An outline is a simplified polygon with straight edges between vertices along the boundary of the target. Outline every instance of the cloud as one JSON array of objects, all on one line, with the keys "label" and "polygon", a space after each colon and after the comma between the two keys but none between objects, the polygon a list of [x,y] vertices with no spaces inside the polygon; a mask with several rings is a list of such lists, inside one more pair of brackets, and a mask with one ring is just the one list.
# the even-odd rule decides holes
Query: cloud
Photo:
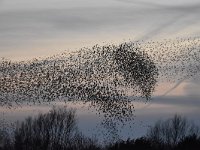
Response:
[{"label": "cloud", "polygon": [[[113,5],[109,4],[108,6],[92,6],[59,8],[57,7],[53,8],[47,5],[43,9],[39,8],[32,8],[28,9],[24,8],[0,11],[0,18],[1,22],[0,27],[0,52],[6,52],[5,54],[9,55],[9,53],[16,51],[16,49],[26,50],[30,49],[35,50],[34,46],[40,47],[40,49],[48,49],[51,47],[55,49],[57,41],[63,41],[56,47],[65,49],[70,47],[61,47],[60,45],[69,45],[71,41],[82,43],[86,39],[93,41],[100,41],[100,38],[107,42],[108,36],[114,40],[117,39],[131,38],[132,39],[136,37],[136,40],[143,39],[147,40],[154,37],[164,34],[166,36],[171,36],[172,33],[175,34],[179,31],[184,33],[183,29],[188,28],[193,25],[198,25],[200,18],[199,14],[200,12],[199,5],[177,6],[168,6],[152,3],[152,6],[146,4],[136,5],[123,5],[115,4],[118,2],[113,2]],[[192,28],[189,32],[194,33]],[[31,44],[32,48],[29,48]]]},{"label": "cloud", "polygon": [[186,95],[187,95],[194,98],[199,98],[200,96],[200,89],[199,91],[200,87],[200,80],[199,76],[200,75],[196,76],[196,78],[191,79],[189,83],[191,84],[186,84],[188,85],[184,88],[185,90]]},{"label": "cloud", "polygon": [[187,108],[191,107],[195,108],[199,107],[200,103],[199,97],[194,98],[196,97],[186,96],[170,96],[166,97],[155,97],[152,102],[153,104],[157,104],[170,105],[176,106],[176,105],[180,107],[189,107]]},{"label": "cloud", "polygon": [[161,7],[166,7],[163,5],[158,4],[160,3],[155,3],[152,1],[148,2],[150,1],[146,1],[138,0],[140,1],[136,0],[114,0],[122,3],[126,3],[131,4],[144,6],[156,8]]},{"label": "cloud", "polygon": [[184,78],[178,82],[171,88],[162,95],[160,96],[165,96],[172,92],[173,91],[177,88],[178,88],[179,84],[180,86],[182,82],[183,83],[187,78],[186,77]]}]

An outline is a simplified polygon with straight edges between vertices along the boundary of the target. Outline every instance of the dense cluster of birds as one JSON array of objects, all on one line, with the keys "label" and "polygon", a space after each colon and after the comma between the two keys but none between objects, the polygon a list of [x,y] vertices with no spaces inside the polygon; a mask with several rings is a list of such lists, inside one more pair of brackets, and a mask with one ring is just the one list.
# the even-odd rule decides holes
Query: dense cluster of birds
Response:
[{"label": "dense cluster of birds", "polygon": [[15,104],[20,105],[24,103],[32,104],[37,103],[43,103],[62,100],[66,102],[71,101],[78,101],[89,102],[99,113],[103,113],[105,118],[116,119],[121,121],[128,120],[134,116],[134,106],[132,102],[135,99],[141,98],[147,100],[151,99],[153,93],[158,82],[162,81],[173,82],[179,84],[185,79],[198,77],[200,69],[200,40],[197,36],[196,38],[179,38],[171,40],[153,41],[143,42],[145,41],[128,42],[117,45],[112,44],[103,46],[96,45],[91,48],[83,48],[78,51],[69,53],[64,53],[44,59],[36,59],[24,62],[14,62],[5,59],[1,59],[0,64],[0,105],[12,107]]},{"label": "dense cluster of birds", "polygon": [[2,59],[0,63],[0,106],[12,106],[13,104],[34,103],[41,103],[61,100],[68,101],[79,101],[90,102],[91,106],[94,106],[99,112],[104,114],[106,117],[121,120],[128,119],[133,115],[134,107],[129,98],[129,95],[138,96],[142,97],[148,100],[154,90],[156,82],[157,82],[158,70],[154,62],[145,52],[140,49],[133,43],[129,42],[118,45],[95,46],[91,48],[85,48],[73,53],[65,53],[44,59],[40,60],[36,59],[28,62],[12,62],[8,60]]}]

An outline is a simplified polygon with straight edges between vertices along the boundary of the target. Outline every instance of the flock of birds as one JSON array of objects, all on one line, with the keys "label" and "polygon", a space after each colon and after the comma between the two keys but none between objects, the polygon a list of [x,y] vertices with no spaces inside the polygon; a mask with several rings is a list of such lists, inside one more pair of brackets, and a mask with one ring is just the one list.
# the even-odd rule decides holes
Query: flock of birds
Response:
[{"label": "flock of birds", "polygon": [[84,48],[76,52],[68,54],[64,53],[56,56],[41,60],[35,60],[28,62],[13,62],[3,59],[0,63],[0,106],[12,106],[13,104],[34,103],[42,103],[62,100],[66,101],[79,101],[90,102],[91,106],[94,106],[99,112],[104,114],[106,118],[111,118],[120,120],[129,119],[133,114],[133,105],[128,98],[130,94],[134,95],[138,94],[148,100],[154,90],[158,74],[158,70],[152,59],[143,51],[141,51],[134,43],[128,42],[130,43],[123,43],[117,46],[115,45],[100,46],[96,45],[90,49]]},{"label": "flock of birds", "polygon": [[96,45],[91,48],[83,48],[78,51],[70,53],[64,53],[44,59],[35,59],[31,61],[17,62],[13,62],[9,60],[3,59],[0,60],[0,106],[12,107],[14,105],[21,105],[25,103],[29,104],[50,102],[55,101],[78,101],[89,102],[99,113],[103,113],[106,119],[107,124],[113,124],[109,120],[117,120],[123,122],[131,119],[134,115],[134,104],[132,103],[133,99],[141,99],[150,100],[155,89],[159,82],[171,82],[178,84],[187,79],[196,77],[199,75],[200,67],[200,38],[196,37],[197,38],[189,38],[157,41],[142,42],[144,41],[128,42],[117,45],[108,45],[102,46]]},{"label": "flock of birds", "polygon": [[185,38],[167,39],[160,41],[154,42],[156,41],[152,41],[145,43],[141,43],[140,46],[141,49],[146,51],[152,57],[153,57],[154,62],[158,68],[159,70],[159,81],[176,82],[185,79],[191,79],[189,78],[197,79],[199,78],[200,62],[200,38],[198,37],[194,37],[192,38]]}]

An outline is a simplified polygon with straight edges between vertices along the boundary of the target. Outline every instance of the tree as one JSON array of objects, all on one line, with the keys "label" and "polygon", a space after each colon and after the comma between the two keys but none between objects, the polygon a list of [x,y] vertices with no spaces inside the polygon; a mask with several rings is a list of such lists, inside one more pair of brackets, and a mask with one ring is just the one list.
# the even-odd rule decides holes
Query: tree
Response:
[{"label": "tree", "polygon": [[147,133],[147,137],[157,144],[165,144],[171,147],[173,147],[177,145],[180,141],[186,137],[191,135],[196,134],[199,132],[199,128],[196,126],[191,122],[190,122],[185,118],[181,116],[176,114],[173,118],[168,119],[165,121],[160,120],[156,122],[154,126],[150,127],[150,128]]},{"label": "tree", "polygon": [[186,137],[178,143],[177,148],[176,146],[175,150],[186,150],[190,149],[195,150],[199,150],[200,144],[200,137],[199,137],[195,134],[193,135],[191,135]]},{"label": "tree", "polygon": [[12,141],[13,142],[11,137],[12,137],[11,133],[10,133],[12,129],[12,123],[11,126],[4,121],[6,120],[0,120],[0,150],[11,150],[13,149],[13,145]]},{"label": "tree", "polygon": [[14,137],[15,141],[14,142],[14,149],[17,150],[95,150],[99,149],[95,140],[88,137],[86,137],[78,130],[77,125],[76,117],[74,109],[56,108],[55,107],[47,113],[45,114],[40,114],[36,117],[35,118],[31,117],[29,117],[24,121],[20,123],[18,122],[15,130]]},{"label": "tree", "polygon": [[17,126],[15,132],[15,149],[18,150],[38,150],[40,149],[45,150],[49,150],[53,149],[54,150],[58,149],[60,150],[68,148],[72,145],[71,141],[78,131],[76,125],[75,111],[71,109],[69,110],[58,108],[60,109],[53,108],[49,113],[45,114],[39,114],[36,118],[28,117],[25,121],[21,123],[17,123]]}]

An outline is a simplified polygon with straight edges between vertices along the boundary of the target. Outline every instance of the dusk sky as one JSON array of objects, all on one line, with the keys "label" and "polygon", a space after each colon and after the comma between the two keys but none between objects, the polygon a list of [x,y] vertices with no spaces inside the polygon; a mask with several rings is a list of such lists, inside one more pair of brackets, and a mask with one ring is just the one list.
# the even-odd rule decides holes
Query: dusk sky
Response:
[{"label": "dusk sky", "polygon": [[56,0],[36,0],[32,1],[22,0],[0,0],[0,17],[1,21],[0,28],[0,47],[1,57],[10,58],[16,60],[22,60],[42,56],[47,56],[61,52],[65,50],[76,50],[85,46],[92,46],[95,44],[111,43],[109,42],[117,43],[126,40],[145,40],[157,38],[158,39],[177,37],[198,36],[199,32],[200,17],[199,19],[200,3],[196,0],[175,0],[177,1],[169,0],[137,0]]},{"label": "dusk sky", "polygon": [[[0,57],[16,61],[27,60],[40,57],[46,57],[61,53],[65,51],[70,52],[78,50],[83,47],[90,47],[96,44],[103,45],[112,43],[116,44],[127,41],[141,41],[145,43],[156,41],[167,43],[163,40],[168,39],[173,42],[177,38],[182,39],[192,38],[193,45],[184,41],[179,42],[176,46],[172,47],[168,46],[169,49],[163,50],[165,52],[163,57],[170,57],[177,53],[177,56],[186,57],[186,50],[190,48],[195,50],[200,48],[200,4],[199,0],[109,0],[17,0],[0,0]],[[183,63],[185,71],[185,74],[177,73],[172,71],[172,75],[168,75],[165,71],[161,71],[158,83],[152,97],[152,100],[146,103],[142,102],[135,102],[135,120],[133,121],[132,132],[125,127],[120,134],[123,138],[131,136],[137,137],[145,134],[148,126],[153,124],[156,120],[168,118],[177,113],[187,117],[200,125],[200,78],[199,74],[200,68],[200,62],[195,60],[191,60],[192,67],[187,65],[187,61]],[[79,121],[79,125],[84,132],[89,135],[98,134],[95,129],[102,118],[97,115],[85,106],[83,108],[78,105],[73,105],[77,110]],[[5,117],[8,120],[15,121],[18,119],[23,119],[28,116],[49,110],[49,106],[45,106],[22,107],[11,109],[0,107],[0,119]],[[180,62],[174,63],[169,60],[167,63],[178,67]],[[159,46],[155,44],[156,51],[160,51]],[[158,58],[155,58],[156,63],[161,66]],[[176,48],[184,45],[186,48]],[[196,57],[200,57],[199,52]],[[168,55],[169,51],[173,52]]]}]

